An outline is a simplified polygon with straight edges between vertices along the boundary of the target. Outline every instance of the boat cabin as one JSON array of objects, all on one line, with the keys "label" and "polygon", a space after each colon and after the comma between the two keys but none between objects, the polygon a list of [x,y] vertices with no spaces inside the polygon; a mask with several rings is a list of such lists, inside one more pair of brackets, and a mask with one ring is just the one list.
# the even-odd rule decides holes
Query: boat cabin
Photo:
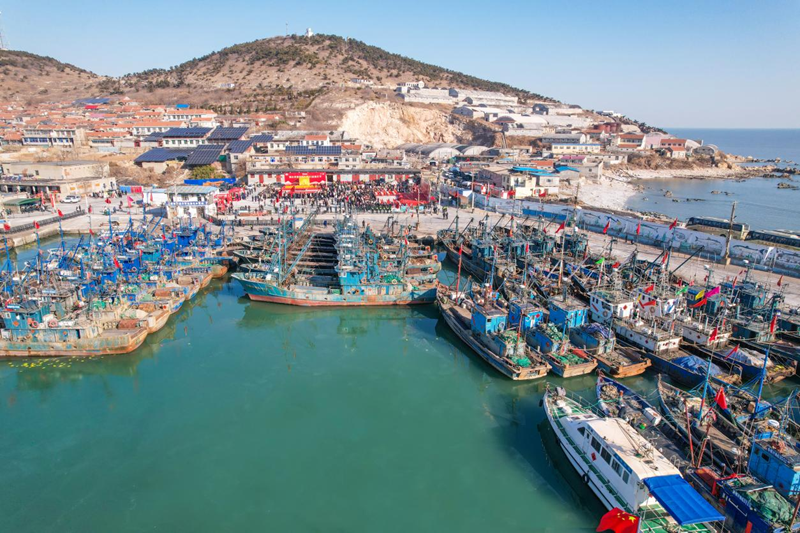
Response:
[{"label": "boat cabin", "polygon": [[614,329],[616,334],[624,339],[628,342],[651,353],[659,354],[668,352],[679,349],[681,337],[677,336],[654,325],[649,325],[643,322],[629,322],[624,322],[614,323]]},{"label": "boat cabin", "polygon": [[658,503],[643,482],[645,479],[664,476],[680,476],[680,471],[631,426],[625,420],[610,418],[601,418],[591,412],[569,416],[564,422],[564,426],[578,448],[588,455],[594,466],[611,484],[616,493],[626,501],[631,509],[637,510],[642,506],[654,505]]},{"label": "boat cabin", "polygon": [[554,324],[560,328],[564,328],[565,324],[567,329],[580,326],[586,322],[588,309],[584,303],[571,296],[564,298],[551,298],[548,304],[549,312],[549,322]]},{"label": "boat cabin", "polygon": [[613,319],[627,319],[631,317],[634,306],[634,302],[632,298],[623,292],[611,290],[599,290],[590,293],[590,314],[592,321],[605,324],[610,324]]},{"label": "boat cabin", "polygon": [[784,497],[795,498],[800,491],[800,452],[797,441],[789,437],[782,436],[778,438],[779,423],[773,421],[775,427],[773,432],[767,432],[757,435],[753,447],[748,466],[751,473],[761,479],[773,485]]},{"label": "boat cabin", "polygon": [[519,329],[523,334],[541,323],[545,312],[533,304],[523,303],[517,299],[513,299],[509,304],[508,325],[515,329]]},{"label": "boat cabin", "polygon": [[472,314],[471,324],[471,328],[473,332],[489,336],[497,334],[506,330],[507,318],[506,313],[499,308],[486,306],[476,306]]}]

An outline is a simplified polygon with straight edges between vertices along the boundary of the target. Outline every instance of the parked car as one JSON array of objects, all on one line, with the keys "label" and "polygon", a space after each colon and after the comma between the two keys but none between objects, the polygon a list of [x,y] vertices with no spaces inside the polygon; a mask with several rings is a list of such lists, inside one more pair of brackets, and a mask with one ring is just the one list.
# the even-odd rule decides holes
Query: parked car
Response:
[{"label": "parked car", "polygon": [[79,197],[81,196],[73,195],[68,195],[61,201],[64,203],[79,203],[81,198]]}]

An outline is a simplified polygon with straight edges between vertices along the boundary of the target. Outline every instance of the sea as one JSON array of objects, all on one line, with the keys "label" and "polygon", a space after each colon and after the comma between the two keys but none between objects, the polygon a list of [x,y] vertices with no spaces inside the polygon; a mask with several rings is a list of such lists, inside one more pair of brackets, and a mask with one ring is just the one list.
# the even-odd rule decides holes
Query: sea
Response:
[{"label": "sea", "polygon": [[[737,202],[735,217],[737,221],[746,223],[755,229],[777,229],[800,230],[800,176],[783,178],[751,178],[744,180],[704,179],[672,179],[640,180],[636,182],[645,189],[629,199],[625,207],[638,211],[659,213],[684,220],[691,216],[709,216],[729,219],[733,201]],[[724,152],[761,159],[771,159],[780,158],[784,163],[788,161],[800,164],[800,129],[692,129],[668,128],[669,132],[677,136],[702,141],[706,144],[715,144]],[[798,186],[797,190],[777,189],[779,182],[788,182]]]}]

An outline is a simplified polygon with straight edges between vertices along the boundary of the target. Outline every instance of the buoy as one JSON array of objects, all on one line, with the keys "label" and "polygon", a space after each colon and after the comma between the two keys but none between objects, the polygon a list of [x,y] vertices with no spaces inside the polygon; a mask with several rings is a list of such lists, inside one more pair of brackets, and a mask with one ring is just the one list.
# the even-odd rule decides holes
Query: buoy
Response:
[{"label": "buoy", "polygon": [[33,320],[31,320],[30,324],[31,328],[35,329],[39,327],[39,323],[37,321]]}]

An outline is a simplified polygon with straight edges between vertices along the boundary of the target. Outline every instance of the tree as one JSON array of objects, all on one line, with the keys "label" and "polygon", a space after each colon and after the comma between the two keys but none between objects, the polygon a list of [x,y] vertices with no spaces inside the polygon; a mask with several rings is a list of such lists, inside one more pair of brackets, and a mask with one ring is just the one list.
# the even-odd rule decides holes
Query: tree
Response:
[{"label": "tree", "polygon": [[212,180],[217,178],[217,172],[215,168],[211,165],[207,165],[194,168],[191,171],[191,175],[192,179],[207,180]]}]

